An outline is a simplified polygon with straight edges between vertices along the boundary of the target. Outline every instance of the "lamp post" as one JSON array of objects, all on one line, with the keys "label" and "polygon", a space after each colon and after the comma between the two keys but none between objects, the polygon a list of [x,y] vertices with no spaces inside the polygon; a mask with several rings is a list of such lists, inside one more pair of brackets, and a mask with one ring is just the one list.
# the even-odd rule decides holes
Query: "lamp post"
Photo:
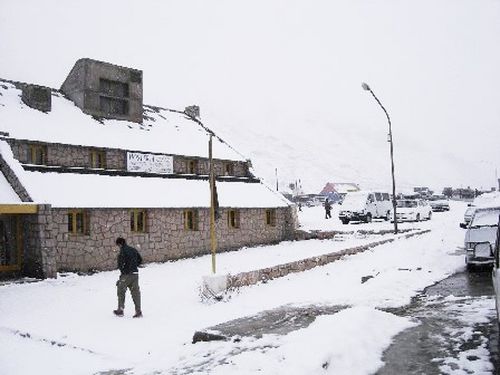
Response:
[{"label": "lamp post", "polygon": [[393,149],[393,145],[392,130],[391,121],[388,113],[385,108],[380,101],[373,92],[368,84],[363,82],[362,87],[364,90],[369,91],[374,98],[377,102],[384,112],[387,118],[389,127],[389,133],[390,153],[391,164],[392,186],[392,201],[393,205],[394,225],[394,233],[397,234],[398,232],[397,222],[396,207],[396,194],[395,179],[394,170]]}]

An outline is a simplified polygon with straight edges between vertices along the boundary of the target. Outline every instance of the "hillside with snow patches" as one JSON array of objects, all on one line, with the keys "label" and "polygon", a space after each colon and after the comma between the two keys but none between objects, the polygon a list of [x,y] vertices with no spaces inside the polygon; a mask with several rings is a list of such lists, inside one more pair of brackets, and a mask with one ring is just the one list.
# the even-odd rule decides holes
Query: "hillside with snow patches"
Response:
[{"label": "hillside with snow patches", "polygon": [[144,103],[180,110],[195,103],[201,107],[201,120],[252,161],[257,175],[263,177],[268,185],[276,186],[275,169],[281,190],[299,178],[306,193],[319,192],[326,182],[357,182],[364,188],[391,188],[389,146],[387,142],[387,118],[370,94],[361,89],[361,82],[367,82],[387,109],[393,122],[396,183],[402,189],[423,185],[438,189],[446,186],[488,188],[495,186],[495,169],[500,166],[500,155],[497,151],[500,117],[498,98],[500,55],[497,47],[500,41],[500,2],[487,0],[404,0],[343,0],[291,1],[287,0],[221,1],[182,0],[132,2],[91,0],[81,3],[26,0],[0,4],[0,77],[59,88],[77,59],[86,57],[144,70]]},{"label": "hillside with snow patches", "polygon": [[[318,193],[327,182],[356,182],[364,189],[391,189],[390,153],[387,138],[387,124],[382,112],[379,118],[373,121],[373,128],[365,128],[361,129],[333,123],[325,123],[320,119],[298,119],[287,124],[271,124],[266,122],[259,124],[242,118],[236,123],[227,123],[216,116],[210,117],[207,121],[226,141],[237,146],[238,150],[251,160],[257,174],[270,186],[275,188],[278,178],[279,191],[290,191],[288,184],[300,180],[304,193]],[[470,185],[480,187],[482,169],[478,169],[477,163],[467,159],[467,155],[460,157],[453,156],[445,149],[434,149],[428,144],[415,142],[396,128],[394,132],[394,152],[396,181],[398,191],[406,191],[415,186],[429,186],[439,192],[446,186],[464,186],[464,171],[470,171],[467,175]]]}]

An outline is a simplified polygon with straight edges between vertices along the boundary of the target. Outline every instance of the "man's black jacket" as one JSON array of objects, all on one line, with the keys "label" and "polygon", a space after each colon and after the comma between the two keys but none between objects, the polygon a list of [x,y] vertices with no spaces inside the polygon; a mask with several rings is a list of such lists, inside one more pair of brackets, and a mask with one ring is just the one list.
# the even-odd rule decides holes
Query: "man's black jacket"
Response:
[{"label": "man's black jacket", "polygon": [[138,267],[142,262],[142,258],[138,251],[134,248],[125,244],[121,246],[121,248],[118,257],[118,267],[122,274],[129,274],[138,272]]}]

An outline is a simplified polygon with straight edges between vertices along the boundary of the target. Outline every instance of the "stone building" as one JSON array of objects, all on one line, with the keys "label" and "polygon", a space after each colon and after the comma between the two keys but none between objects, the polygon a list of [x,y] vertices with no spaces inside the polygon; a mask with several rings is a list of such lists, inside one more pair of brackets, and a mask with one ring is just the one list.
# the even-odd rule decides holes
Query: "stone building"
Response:
[{"label": "stone building", "polygon": [[58,271],[83,271],[108,270],[116,268],[115,238],[121,235],[140,250],[146,262],[160,262],[210,253],[209,208],[210,203],[208,141],[213,136],[213,167],[216,178],[220,217],[215,224],[219,252],[258,244],[273,243],[292,238],[296,224],[295,208],[283,196],[267,188],[252,174],[250,162],[217,136],[200,121],[200,108],[193,105],[181,111],[143,104],[142,71],[82,58],[75,65],[59,90],[25,83],[0,80],[0,219],[0,277],[24,276],[55,277]]}]

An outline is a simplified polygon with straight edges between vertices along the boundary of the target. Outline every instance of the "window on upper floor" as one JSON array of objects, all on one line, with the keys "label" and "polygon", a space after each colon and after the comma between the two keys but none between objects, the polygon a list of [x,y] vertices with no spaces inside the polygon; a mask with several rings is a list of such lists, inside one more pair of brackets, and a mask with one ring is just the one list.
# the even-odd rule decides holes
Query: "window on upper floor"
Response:
[{"label": "window on upper floor", "polygon": [[223,167],[223,174],[226,176],[234,176],[234,168],[233,163],[229,162],[224,162]]},{"label": "window on upper floor", "polygon": [[30,145],[29,148],[29,162],[32,164],[42,165],[47,164],[47,147],[44,145]]},{"label": "window on upper floor", "polygon": [[134,209],[130,211],[130,228],[132,232],[141,233],[147,232],[146,231],[146,220],[147,218],[146,211],[142,209]]},{"label": "window on upper floor", "polygon": [[196,160],[188,160],[187,163],[187,173],[190,174],[197,174],[198,172],[198,161]]},{"label": "window on upper floor", "polygon": [[89,215],[86,210],[78,209],[70,210],[67,215],[68,219],[68,232],[73,234],[77,234],[88,235],[89,233]]},{"label": "window on upper floor", "polygon": [[106,155],[105,151],[97,150],[91,150],[90,153],[90,162],[91,168],[102,168],[102,169],[106,168]]}]

